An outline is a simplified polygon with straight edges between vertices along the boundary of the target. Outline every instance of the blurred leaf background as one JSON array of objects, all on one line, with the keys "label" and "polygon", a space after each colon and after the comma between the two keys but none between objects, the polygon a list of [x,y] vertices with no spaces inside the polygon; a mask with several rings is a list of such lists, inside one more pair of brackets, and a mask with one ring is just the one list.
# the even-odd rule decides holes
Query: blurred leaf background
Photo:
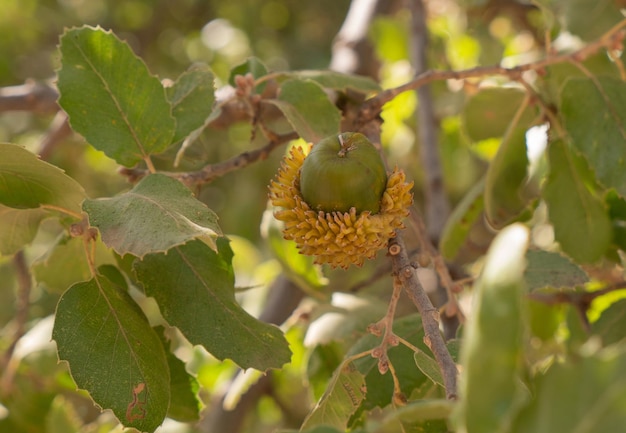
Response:
[{"label": "blurred leaf background", "polygon": [[[54,81],[59,62],[57,44],[64,29],[85,24],[111,29],[126,42],[160,80],[175,79],[195,63],[207,63],[215,74],[218,89],[228,83],[231,69],[255,55],[272,71],[326,69],[331,62],[333,42],[350,6],[349,0],[324,0],[304,2],[299,0],[2,0],[0,16],[0,87],[6,89],[32,81]],[[427,56],[431,69],[459,69],[499,63],[510,66],[543,58],[544,36],[556,37],[564,27],[575,37],[559,40],[559,50],[574,49],[604,33],[618,18],[621,1],[603,2],[598,15],[588,19],[589,1],[545,0],[533,2],[460,0],[429,1],[428,23],[431,39]],[[54,242],[76,250],[57,222],[45,220],[24,259],[35,265],[41,283],[31,291],[29,333],[21,342],[12,389],[11,409],[15,420],[0,425],[2,431],[78,431],[83,422],[98,421],[82,431],[110,431],[118,424],[112,417],[99,414],[90,401],[74,392],[74,385],[46,337],[64,281],[46,268],[48,246]],[[477,82],[448,80],[432,83],[445,187],[453,207],[483,178],[514,112],[508,113],[511,89],[496,91],[488,103],[481,103],[491,95],[481,94],[470,104],[465,103],[479,92]],[[232,240],[237,287],[249,289],[239,299],[247,310],[257,315],[268,284],[282,269],[274,255],[279,247],[264,239],[260,225],[267,208],[267,184],[276,172],[281,150],[237,173],[220,178],[198,190],[199,198],[218,214],[221,228]],[[270,430],[285,412],[301,415],[312,397],[303,387],[291,385],[306,372],[317,399],[352,340],[370,322],[382,316],[389,288],[387,282],[369,284],[362,292],[368,299],[350,304],[359,314],[343,318],[332,340],[321,341],[311,355],[303,346],[301,330],[294,326],[286,335],[295,354],[291,365],[271,379],[282,398],[283,408],[267,396],[261,398],[254,412],[261,421],[256,431]],[[388,0],[367,31],[373,51],[361,73],[370,73],[385,89],[399,85],[414,77],[410,51],[410,14],[403,1]],[[130,189],[115,163],[74,135],[58,144],[48,161],[64,170],[84,187],[89,198],[108,197]],[[418,103],[415,93],[405,92],[384,107],[382,139],[392,164],[399,164],[416,183],[415,195],[418,208],[422,203],[422,172],[415,114]],[[265,144],[260,133],[253,137],[250,123],[241,122],[203,134],[186,153],[181,168],[189,171]],[[36,153],[53,121],[54,112],[1,111],[0,116],[0,141],[20,144]],[[14,257],[0,257],[0,352],[4,352],[14,331],[17,277],[14,271]],[[205,389],[220,389],[237,369],[231,362],[218,362],[181,344],[180,353]],[[380,260],[350,272],[326,272],[332,285],[329,290],[349,290],[369,277]],[[584,75],[574,65],[562,64],[551,67],[542,90],[557,104],[560,87],[567,77]],[[590,57],[585,64],[593,73],[616,74],[605,54]],[[318,289],[326,280],[310,269],[301,285]],[[484,251],[453,251],[461,263],[471,262]],[[548,317],[566,315],[563,309],[543,306],[543,328]],[[65,265],[64,271],[85,275],[84,266]],[[537,170],[545,172],[545,160],[540,151]],[[140,301],[144,309],[156,308],[147,298]],[[109,252],[102,248],[103,260],[114,261]],[[545,331],[550,339],[557,331],[556,325]],[[504,80],[493,76],[491,85],[500,86]],[[507,105],[507,110],[490,111],[494,105]],[[424,396],[437,395],[437,391],[420,389]],[[384,398],[380,394],[367,396],[373,400]],[[531,233],[539,241],[541,230]],[[380,380],[376,372],[368,380]],[[295,263],[301,270],[308,263]],[[283,252],[283,261],[291,255]]]}]

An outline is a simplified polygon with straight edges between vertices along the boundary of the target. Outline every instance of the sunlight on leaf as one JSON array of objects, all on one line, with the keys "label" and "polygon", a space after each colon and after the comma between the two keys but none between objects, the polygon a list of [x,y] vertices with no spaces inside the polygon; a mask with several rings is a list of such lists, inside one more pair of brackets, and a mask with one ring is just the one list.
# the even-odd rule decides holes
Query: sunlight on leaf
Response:
[{"label": "sunlight on leaf", "polygon": [[[42,256],[35,261],[32,266],[32,271],[38,282],[44,285],[46,289],[51,292],[62,293],[75,282],[89,280],[91,276],[91,270],[88,262],[84,244],[82,239],[63,236]],[[98,265],[111,264],[116,264],[113,252],[97,239],[93,247],[95,261]]]}]

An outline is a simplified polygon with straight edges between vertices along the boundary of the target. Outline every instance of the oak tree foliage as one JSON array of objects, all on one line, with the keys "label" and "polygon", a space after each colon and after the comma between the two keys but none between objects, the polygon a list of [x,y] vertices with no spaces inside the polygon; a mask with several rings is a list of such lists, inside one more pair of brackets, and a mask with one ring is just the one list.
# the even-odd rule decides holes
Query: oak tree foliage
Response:
[{"label": "oak tree foliage", "polygon": [[[626,76],[622,42],[626,35],[625,2],[617,0],[447,1],[378,2],[372,17],[361,18],[358,45],[344,28],[334,40],[332,65],[348,52],[360,59],[357,67],[329,71],[333,39],[349,11],[347,2],[200,2],[28,2],[8,0],[0,36],[0,140],[0,430],[16,432],[119,431],[344,432],[619,432],[626,422],[626,316],[624,268],[626,245]],[[390,171],[397,165],[414,184],[415,206],[391,247],[363,266],[341,270],[317,265],[283,237],[268,200],[268,186],[290,146],[304,146],[345,131],[363,132],[380,147]],[[450,204],[451,212],[429,212],[437,194]],[[412,290],[426,289],[435,307],[426,305]],[[446,220],[437,234],[424,214]],[[417,70],[415,58],[426,59],[428,70]],[[413,263],[398,269],[402,253]],[[435,164],[422,162],[435,151]],[[17,28],[18,18],[34,24]]]}]

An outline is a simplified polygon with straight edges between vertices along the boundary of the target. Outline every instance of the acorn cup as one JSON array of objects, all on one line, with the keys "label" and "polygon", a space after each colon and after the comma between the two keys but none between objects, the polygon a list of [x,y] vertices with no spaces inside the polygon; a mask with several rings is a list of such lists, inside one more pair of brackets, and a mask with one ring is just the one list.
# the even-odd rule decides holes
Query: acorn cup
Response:
[{"label": "acorn cup", "polygon": [[378,250],[387,246],[388,239],[395,236],[395,230],[404,228],[402,221],[409,213],[408,209],[413,200],[411,190],[414,183],[406,183],[404,173],[396,168],[388,177],[379,153],[372,143],[362,134],[348,132],[326,138],[314,145],[306,157],[302,148],[293,147],[289,155],[284,158],[275,179],[271,181],[269,197],[274,206],[283,209],[275,211],[274,216],[285,223],[283,234],[286,239],[294,240],[302,254],[315,256],[315,263],[345,268],[352,264],[361,267],[365,260],[373,258]]}]

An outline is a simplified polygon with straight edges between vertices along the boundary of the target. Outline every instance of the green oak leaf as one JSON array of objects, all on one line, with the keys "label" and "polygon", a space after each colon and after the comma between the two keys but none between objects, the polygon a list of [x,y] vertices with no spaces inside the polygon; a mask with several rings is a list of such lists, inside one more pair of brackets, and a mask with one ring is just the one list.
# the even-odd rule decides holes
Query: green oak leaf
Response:
[{"label": "green oak leaf", "polygon": [[[91,270],[88,257],[85,253],[85,246],[82,238],[63,235],[57,241],[46,253],[35,260],[32,265],[32,271],[38,283],[42,284],[47,291],[61,294],[76,281],[85,281],[91,279]],[[94,261],[100,265],[116,263],[113,252],[99,240],[95,240],[93,246]]]},{"label": "green oak leaf", "polygon": [[6,206],[17,209],[32,209],[47,206],[75,213],[80,213],[81,202],[87,197],[83,187],[57,167],[41,160],[35,155],[21,146],[7,143],[0,143],[0,204]]},{"label": "green oak leaf", "polygon": [[540,250],[529,250],[526,255],[527,265],[524,276],[528,290],[532,291],[547,287],[558,289],[565,288],[571,289],[584,284],[589,281],[589,277],[583,269],[574,263],[568,258],[556,252],[552,252]]},{"label": "green oak leaf", "polygon": [[453,211],[447,220],[440,238],[439,245],[439,249],[444,258],[451,260],[462,254],[464,247],[472,242],[469,238],[473,229],[478,225],[483,224],[484,216],[484,190],[485,184],[484,179],[475,184],[466,194]]},{"label": "green oak leaf", "polygon": [[16,209],[0,205],[0,255],[11,255],[17,252],[24,246],[32,242],[36,235],[41,221],[48,216],[48,212],[41,209]]},{"label": "green oak leaf", "polygon": [[305,141],[316,143],[326,137],[339,133],[341,115],[339,111],[330,100],[320,85],[309,79],[305,80],[292,79],[285,82],[281,85],[278,99],[268,101],[279,108],[296,131]]},{"label": "green oak leaf", "polygon": [[[168,366],[162,344],[143,313],[125,289],[102,274],[98,274],[88,281],[75,284],[64,293],[58,303],[52,336],[58,347],[59,359],[69,363],[71,374],[79,388],[87,390],[95,402],[103,409],[111,409],[124,426],[133,427],[143,432],[152,432],[163,422],[168,409],[170,397],[170,380]],[[117,281],[124,279],[114,267],[100,268],[102,272]]]},{"label": "green oak leaf", "polygon": [[586,41],[592,41],[601,37],[604,33],[622,20],[623,16],[620,10],[619,2],[612,0],[568,0],[556,5],[562,9],[564,23],[568,31]]},{"label": "green oak leaf", "polygon": [[348,362],[347,364],[342,364],[334,373],[327,386],[326,391],[319,401],[306,418],[300,429],[305,430],[317,425],[325,425],[338,428],[344,431],[351,416],[359,407],[365,396],[365,377],[352,363]]},{"label": "green oak leaf", "polygon": [[165,334],[165,328],[161,326],[153,328],[159,337],[165,351],[170,374],[170,386],[171,396],[167,416],[180,422],[191,422],[198,421],[200,417],[200,411],[202,408],[202,404],[198,396],[199,388],[199,384],[195,377],[188,373],[184,362],[174,355],[170,349],[170,344]]},{"label": "green oak leaf", "polygon": [[489,166],[485,179],[485,193],[484,198],[485,214],[490,224],[497,228],[501,228],[519,216],[528,205],[528,201],[524,196],[524,186],[527,180],[527,172],[528,162],[526,146],[525,129],[511,124],[512,130],[502,142]]},{"label": "green oak leaf", "polygon": [[200,241],[194,241],[172,248],[165,254],[150,254],[134,263],[135,273],[147,296],[154,297],[162,314],[169,324],[178,328],[192,344],[201,345],[218,359],[230,359],[243,368],[254,368],[260,370],[279,368],[290,360],[291,353],[282,332],[275,326],[261,322],[249,314],[236,302],[234,288],[234,276],[231,262],[233,253],[225,238],[217,238],[217,253]]},{"label": "green oak leaf", "polygon": [[129,191],[113,198],[106,198],[84,201],[83,208],[88,215],[90,224],[99,229],[104,243],[121,255],[129,253],[141,258],[150,252],[161,252],[194,239],[201,239],[215,249],[214,239],[222,233],[217,223],[217,216],[205,205],[194,197],[190,191],[178,181],[162,174],[153,174],[144,178]]},{"label": "green oak leaf", "polygon": [[626,82],[615,78],[599,76],[592,78],[575,78],[568,80],[563,87],[560,94],[560,113],[563,118],[564,125],[571,139],[571,143],[586,159],[590,167],[601,184],[608,188],[614,188],[622,196],[626,196]]},{"label": "green oak leaf", "polygon": [[[527,94],[522,89],[495,87],[483,89],[469,99],[463,108],[462,117],[463,129],[470,139],[475,142],[491,138],[502,137],[505,133]],[[525,127],[531,124],[536,116],[536,110],[528,105],[519,119],[518,125]]]},{"label": "green oak leaf", "polygon": [[205,65],[196,65],[191,68],[180,75],[171,87],[167,88],[167,95],[170,101],[172,108],[172,113],[176,120],[176,132],[171,142],[177,142],[183,139],[197,129],[203,126],[213,110],[213,105],[215,101],[214,88],[214,76],[210,68]]},{"label": "green oak leaf", "polygon": [[621,431],[626,423],[626,413],[623,409],[626,405],[626,355],[622,346],[605,349],[592,355],[583,354],[563,362],[555,363],[548,371],[536,378],[533,388],[534,398],[526,408],[519,413],[510,432],[514,433],[586,432],[591,433],[616,432]]},{"label": "green oak leaf", "polygon": [[548,155],[550,171],[542,193],[547,204],[549,217],[554,227],[555,238],[559,243],[564,252],[578,262],[587,263],[596,261],[606,252],[611,242],[612,234],[611,222],[605,205],[600,198],[593,195],[586,185],[585,176],[588,171],[584,160],[569,149],[563,141],[554,141],[549,144]]},{"label": "green oak leaf", "polygon": [[111,31],[86,26],[65,31],[60,40],[61,68],[58,72],[59,103],[69,116],[71,127],[83,136],[90,144],[124,166],[131,167],[153,154],[162,152],[171,146],[177,123],[171,113],[171,107],[159,79],[151,75],[143,61],[134,54],[128,44],[118,39]]},{"label": "green oak leaf", "polygon": [[472,315],[466,324],[465,339],[460,355],[463,368],[460,378],[460,403],[456,409],[456,420],[461,430],[471,432],[505,432],[526,397],[519,382],[523,364],[524,300],[524,283],[525,255],[529,240],[529,230],[521,224],[513,224],[502,230],[495,238],[488,252],[483,270],[474,288],[475,294]]}]

